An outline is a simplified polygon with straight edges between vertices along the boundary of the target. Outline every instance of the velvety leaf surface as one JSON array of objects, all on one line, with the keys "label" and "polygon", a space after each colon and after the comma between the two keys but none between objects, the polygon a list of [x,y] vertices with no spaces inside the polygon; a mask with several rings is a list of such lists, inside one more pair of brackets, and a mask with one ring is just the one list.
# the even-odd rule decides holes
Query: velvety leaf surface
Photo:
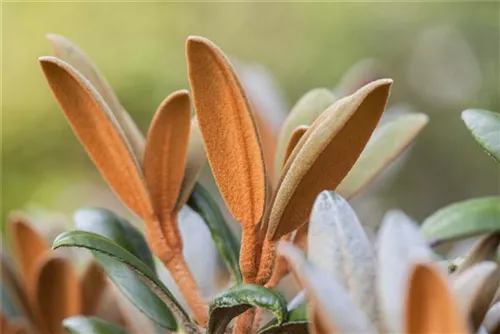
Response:
[{"label": "velvety leaf surface", "polygon": [[[54,242],[53,247],[55,249],[62,247],[82,247],[90,250],[94,253],[99,253],[96,258],[108,273],[111,279],[116,280],[116,285],[126,284],[126,290],[121,290],[127,293],[136,293],[131,300],[143,300],[145,296],[141,294],[142,288],[137,286],[137,280],[132,279],[131,270],[136,274],[137,279],[141,280],[152,292],[162,300],[164,306],[163,313],[166,313],[169,307],[178,319],[182,322],[184,326],[189,325],[190,321],[188,316],[182,309],[180,305],[167,288],[157,277],[155,273],[144,263],[132,254],[120,246],[105,238],[96,234],[83,231],[71,231],[59,235]],[[171,316],[153,319],[163,326],[170,329],[176,329],[177,327]],[[155,304],[147,302],[147,296],[144,304],[149,307]],[[129,270],[122,270],[128,268]]]},{"label": "velvety leaf surface", "polygon": [[439,210],[426,219],[421,227],[424,234],[429,241],[434,245],[442,242],[465,238],[477,235],[493,232],[500,231],[500,197],[487,197],[474,199],[456,203],[447,206]]},{"label": "velvety leaf surface", "polygon": [[127,334],[129,333],[126,329],[111,323],[103,320],[96,317],[90,317],[76,316],[74,317],[68,318],[63,321],[63,326],[69,333],[74,334]]},{"label": "velvety leaf surface", "polygon": [[153,270],[155,268],[152,254],[146,241],[141,232],[137,230],[134,226],[124,219],[111,211],[101,208],[84,208],[76,211],[74,215],[75,227],[79,230],[95,233],[100,235],[116,243],[135,256],[140,260],[146,264]]},{"label": "velvety leaf surface", "polygon": [[395,159],[409,146],[412,141],[424,127],[428,121],[428,117],[424,114],[412,114],[403,116],[396,120],[379,128],[373,133],[372,137],[356,162],[345,178],[335,190],[344,197],[349,199],[362,190]]},{"label": "velvety leaf surface", "polygon": [[214,299],[210,306],[210,316],[207,330],[207,334],[223,334],[227,326],[232,319],[252,307],[262,308],[273,313],[279,324],[286,320],[287,315],[286,302],[282,295],[266,288],[258,285],[242,284],[244,285],[236,285]]},{"label": "velvety leaf surface", "polygon": [[472,109],[462,111],[462,118],[468,128],[471,132],[473,136],[483,149],[497,161],[500,163],[500,114],[484,110]]},{"label": "velvety leaf surface", "polygon": [[190,207],[200,215],[209,229],[220,256],[235,279],[237,283],[242,282],[242,277],[239,265],[239,258],[240,244],[229,228],[218,206],[209,193],[200,183],[196,183],[192,193],[187,203]]}]

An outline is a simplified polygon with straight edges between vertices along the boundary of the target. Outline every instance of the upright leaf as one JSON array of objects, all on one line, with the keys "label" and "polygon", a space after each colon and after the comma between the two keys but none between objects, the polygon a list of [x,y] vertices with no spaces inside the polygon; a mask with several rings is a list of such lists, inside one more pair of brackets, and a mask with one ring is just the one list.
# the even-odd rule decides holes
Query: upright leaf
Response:
[{"label": "upright leaf", "polygon": [[32,227],[28,221],[20,217],[12,217],[9,220],[10,237],[13,257],[15,259],[25,287],[29,292],[34,283],[34,279],[35,271],[42,258],[47,255],[50,249],[39,233]]},{"label": "upright leaf", "polygon": [[304,125],[296,128],[295,128],[291,134],[285,150],[284,152],[283,159],[281,162],[280,168],[281,168],[285,166],[288,159],[300,140],[305,133],[309,128],[309,127]]},{"label": "upright leaf", "polygon": [[325,329],[328,333],[374,333],[376,332],[373,326],[370,322],[354,303],[345,289],[331,278],[327,273],[307,262],[306,258],[300,250],[291,244],[284,242],[280,242],[278,249],[278,253],[287,259],[295,278],[299,281],[300,285],[305,289],[310,304],[314,305],[321,327]]},{"label": "upright leaf", "polygon": [[115,93],[106,80],[100,73],[98,69],[86,53],[73,43],[62,36],[50,33],[47,37],[53,48],[55,55],[69,64],[80,72],[96,89],[115,116],[118,123],[123,130],[133,149],[138,160],[142,161],[144,153],[145,140],[143,135],[131,118],[130,116],[120,103]]},{"label": "upright leaf", "polygon": [[46,332],[55,334],[64,333],[62,326],[62,322],[65,318],[79,314],[81,302],[80,287],[78,279],[70,263],[65,259],[52,256],[47,256],[38,264],[35,279],[36,284],[34,288],[35,292],[32,302],[37,315],[40,317],[42,328]]},{"label": "upright leaf", "polygon": [[116,243],[135,256],[154,270],[155,266],[152,254],[144,237],[136,228],[123,218],[108,210],[101,208],[84,208],[76,211],[74,215],[75,227],[79,230],[95,233],[100,235]]},{"label": "upright leaf", "polygon": [[498,162],[500,163],[500,114],[484,110],[473,109],[469,109],[462,112],[462,118],[468,128],[476,140],[484,150]]},{"label": "upright leaf", "polygon": [[129,333],[126,329],[111,323],[95,317],[74,316],[63,320],[63,326],[69,333],[74,334],[90,334],[88,333],[97,334],[125,334]]},{"label": "upright leaf", "polygon": [[272,312],[275,316],[279,324],[286,320],[287,315],[286,306],[286,302],[283,296],[264,287],[257,285],[252,285],[245,284],[234,286],[217,297],[213,300],[210,306],[210,316],[207,330],[207,334],[224,334],[227,326],[232,319],[240,314],[253,307],[258,307]]},{"label": "upright leaf", "polygon": [[71,66],[62,60],[52,57],[41,57],[39,60],[47,80],[65,115],[77,136],[101,173],[111,187],[129,208],[150,224],[157,221],[151,200],[137,160],[128,142],[109,108],[89,82],[77,71]]},{"label": "upright leaf", "polygon": [[500,231],[500,197],[487,197],[474,199],[456,203],[447,206],[439,210],[426,219],[423,223],[421,228],[427,239],[434,245],[447,241],[465,238],[482,234]]},{"label": "upright leaf", "polygon": [[86,315],[91,315],[96,313],[108,286],[106,276],[100,265],[96,261],[91,261],[87,266],[81,278],[81,287],[82,303],[81,314]]},{"label": "upright leaf", "polygon": [[231,66],[221,50],[211,42],[201,37],[190,37],[187,42],[187,53],[189,78],[198,121],[204,140],[209,162],[221,193],[233,216],[246,227],[256,226],[262,218],[266,198],[266,184],[264,162],[256,127],[248,102],[241,86]]},{"label": "upright leaf", "polygon": [[464,334],[469,333],[468,327],[444,278],[439,271],[429,264],[419,263],[413,267],[410,275],[409,286],[406,302],[405,332],[415,334],[459,333]]},{"label": "upright leaf", "polygon": [[480,239],[469,252],[464,261],[458,266],[454,272],[455,275],[460,274],[469,268],[476,264],[480,263],[484,261],[494,261],[496,260],[500,243],[500,233],[492,233]]},{"label": "upright leaf", "polygon": [[174,210],[180,190],[186,159],[190,126],[190,116],[191,110],[189,96],[187,91],[177,91],[166,98],[159,107],[153,120],[147,136],[146,150],[144,160],[144,173],[155,207],[163,226],[164,233],[170,245],[181,242],[176,220],[171,219],[175,214]]},{"label": "upright leaf", "polygon": [[335,97],[333,93],[326,88],[315,88],[302,96],[293,107],[282,126],[279,136],[276,157],[276,175],[280,175],[281,168],[285,160],[285,152],[293,133],[298,126],[310,126],[316,118],[332,104],[334,103]]},{"label": "upright leaf", "polygon": [[308,258],[310,262],[326,272],[349,293],[353,301],[370,319],[373,324],[378,323],[378,314],[377,305],[374,293],[375,289],[376,263],[375,252],[354,211],[345,200],[334,192],[323,191],[318,196],[313,206],[309,227],[308,240]]},{"label": "upright leaf", "polygon": [[428,116],[424,114],[412,114],[403,116],[392,122],[381,127],[374,132],[372,137],[356,162],[345,178],[339,185],[336,191],[344,197],[349,198],[354,196],[363,189],[393,161],[409,146],[412,141],[424,127],[428,122]]},{"label": "upright leaf", "polygon": [[239,266],[239,254],[240,246],[238,241],[229,228],[217,204],[208,192],[200,183],[197,182],[187,204],[202,217],[209,229],[220,256],[235,279],[237,283],[242,283],[242,278]]},{"label": "upright leaf", "polygon": [[286,163],[272,207],[268,215],[269,222],[268,226],[267,237],[272,240],[277,240],[283,235],[295,230],[307,221],[314,200],[320,191],[326,189],[335,189],[346,175],[357,160],[373,131],[386,105],[392,80],[386,79],[370,83],[352,95],[336,102],[325,111],[313,124],[310,129],[301,139],[297,145],[301,150],[295,149]]},{"label": "upright leaf", "polygon": [[402,212],[397,210],[391,210],[383,218],[381,227],[378,234],[377,271],[377,292],[380,310],[384,318],[384,328],[389,332],[394,333],[403,332],[404,324],[404,312],[405,294],[408,288],[409,275],[413,264],[417,261],[421,261],[430,262],[433,258],[432,253],[418,227],[413,221]]}]

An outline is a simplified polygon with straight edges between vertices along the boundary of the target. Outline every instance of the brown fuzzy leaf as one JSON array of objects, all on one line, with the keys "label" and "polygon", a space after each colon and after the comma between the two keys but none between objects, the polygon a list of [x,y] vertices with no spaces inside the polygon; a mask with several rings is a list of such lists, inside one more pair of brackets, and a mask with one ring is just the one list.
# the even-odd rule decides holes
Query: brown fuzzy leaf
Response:
[{"label": "brown fuzzy leaf", "polygon": [[43,262],[39,264],[36,275],[35,298],[33,302],[35,309],[40,316],[45,329],[44,333],[63,334],[65,332],[62,326],[62,322],[65,318],[79,314],[81,310],[80,307],[81,300],[80,291],[80,285],[71,265],[66,259],[51,256],[45,258]]},{"label": "brown fuzzy leaf", "polygon": [[138,163],[127,140],[110,110],[96,91],[85,78],[70,65],[59,59],[52,57],[40,57],[40,62],[48,82],[64,113],[77,136],[101,173],[111,187],[128,207],[147,222],[156,221],[153,205]]},{"label": "brown fuzzy leaf", "polygon": [[469,252],[466,258],[458,267],[454,272],[454,276],[458,275],[462,273],[474,265],[481,262],[486,261],[495,261],[496,256],[500,243],[500,233],[492,233],[480,239]]},{"label": "brown fuzzy leaf", "polygon": [[309,128],[309,126],[303,125],[294,129],[287,144],[284,155],[282,163],[283,168],[285,166],[292,152],[298,143],[305,133]]},{"label": "brown fuzzy leaf", "polygon": [[196,118],[191,119],[191,128],[187,150],[186,163],[184,170],[184,174],[176,206],[173,212],[179,212],[186,203],[191,193],[202,170],[206,163],[207,159],[202,135]]},{"label": "brown fuzzy leaf", "polygon": [[81,278],[81,284],[82,304],[81,311],[83,315],[95,315],[100,306],[101,301],[106,291],[108,285],[107,281],[107,277],[103,270],[97,262],[91,261],[87,266]]},{"label": "brown fuzzy leaf", "polygon": [[138,160],[142,161],[144,155],[145,143],[144,136],[130,116],[120,103],[115,93],[106,80],[101,74],[96,66],[84,51],[67,39],[62,36],[55,34],[50,34],[46,36],[51,45],[56,56],[69,64],[80,72],[95,88],[105,102],[113,113],[116,118],[118,123],[129,141],[135,153]]},{"label": "brown fuzzy leaf", "polygon": [[[177,91],[166,98],[159,107],[148,131],[146,149],[144,161],[144,174],[152,196],[156,211],[162,223],[172,221],[172,217],[179,193],[184,172],[190,127],[190,103],[188,91]],[[163,226],[165,233],[175,230],[180,239],[177,226]]]},{"label": "brown fuzzy leaf", "polygon": [[301,139],[292,153],[285,166],[273,204],[268,216],[269,221],[268,225],[267,238],[275,240],[299,227],[307,221],[314,201],[319,192],[325,189],[335,189],[352,167],[361,153],[372,133],[386,105],[392,80],[383,78],[365,86],[352,95],[336,102],[317,118],[311,127]]},{"label": "brown fuzzy leaf", "polygon": [[465,319],[463,318],[459,307],[440,272],[429,264],[419,263],[414,266],[410,275],[409,285],[406,303],[406,307],[405,332],[415,334],[441,334],[445,333],[454,334],[462,333],[464,334],[469,332]]},{"label": "brown fuzzy leaf", "polygon": [[21,276],[25,289],[29,289],[32,285],[37,264],[50,250],[43,238],[30,224],[30,223],[21,217],[12,217],[9,222],[10,236],[12,252]]},{"label": "brown fuzzy leaf", "polygon": [[205,38],[190,36],[187,42],[187,53],[190,83],[198,121],[204,140],[209,162],[218,186],[233,216],[246,228],[251,228],[257,226],[261,220],[266,200],[266,177],[262,151],[254,119],[244,92],[229,62],[220,49]]}]

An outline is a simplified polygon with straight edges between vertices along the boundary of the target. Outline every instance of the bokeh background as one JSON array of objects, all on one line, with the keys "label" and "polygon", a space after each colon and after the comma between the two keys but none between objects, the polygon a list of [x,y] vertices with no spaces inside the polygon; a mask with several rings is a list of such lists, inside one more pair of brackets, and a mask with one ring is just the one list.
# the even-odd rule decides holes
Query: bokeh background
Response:
[{"label": "bokeh background", "polygon": [[[377,222],[387,208],[399,207],[419,221],[446,204],[473,197],[499,194],[499,170],[494,161],[484,154],[468,133],[460,118],[461,111],[472,107],[499,111],[499,2],[472,2],[298,3],[83,3],[19,3],[2,5],[2,221],[14,210],[26,210],[37,213],[58,212],[68,217],[79,206],[98,205],[126,212],[100,177],[69,127],[46,84],[36,58],[52,52],[44,35],[57,32],[73,41],[88,53],[116,91],[122,103],[145,133],[157,106],[171,91],[188,87],[184,46],[186,37],[193,34],[210,38],[250,73],[265,74],[267,85],[259,87],[263,98],[274,102],[266,113],[286,113],[302,94],[315,87],[336,88],[348,72],[351,77],[373,73],[394,79],[390,105],[396,114],[409,109],[430,115],[430,123],[406,155],[360,198],[353,202],[363,219]],[[210,185],[209,168],[203,174],[204,182]]]}]

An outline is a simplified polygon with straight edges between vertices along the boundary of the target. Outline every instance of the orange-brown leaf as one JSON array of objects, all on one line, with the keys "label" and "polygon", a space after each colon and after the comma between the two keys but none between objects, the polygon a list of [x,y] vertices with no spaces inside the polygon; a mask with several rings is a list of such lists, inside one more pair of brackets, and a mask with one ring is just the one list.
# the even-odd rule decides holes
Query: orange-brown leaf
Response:
[{"label": "orange-brown leaf", "polygon": [[83,76],[68,64],[61,60],[53,57],[41,57],[40,62],[45,75],[51,88],[72,128],[99,170],[111,187],[127,206],[138,215],[147,221],[155,221],[155,215],[149,194],[139,166],[129,144],[112,113],[97,92]]},{"label": "orange-brown leaf", "polygon": [[286,147],[282,164],[283,168],[285,166],[292,152],[302,137],[309,128],[309,126],[303,125],[294,129],[291,135]]},{"label": "orange-brown leaf", "polygon": [[296,229],[307,221],[314,201],[319,192],[325,189],[335,189],[352,167],[361,153],[372,133],[386,105],[392,80],[387,79],[376,81],[367,85],[352,95],[338,101],[321,114],[299,141],[292,153],[285,166],[272,207],[268,214],[269,219],[267,237],[272,240],[277,240],[283,235]]},{"label": "orange-brown leaf", "polygon": [[97,262],[91,261],[87,266],[81,278],[81,286],[82,302],[81,311],[83,315],[96,315],[96,313],[99,308],[100,303],[105,293],[107,286],[107,280],[106,275],[103,270]]},{"label": "orange-brown leaf", "polygon": [[434,269],[430,264],[421,263],[415,265],[410,276],[406,305],[406,309],[405,332],[415,334],[437,334],[450,333],[448,334],[468,333],[468,327],[448,286],[438,270]]},{"label": "orange-brown leaf", "polygon": [[65,332],[62,326],[62,322],[65,318],[79,314],[81,310],[80,307],[81,300],[80,293],[80,285],[71,265],[66,259],[54,257],[46,257],[44,262],[39,265],[36,275],[35,300],[33,301],[36,312],[41,316],[42,322],[47,333],[62,334]]},{"label": "orange-brown leaf", "polygon": [[20,217],[12,217],[9,223],[11,244],[13,256],[17,264],[25,289],[29,289],[33,283],[34,273],[38,263],[50,250],[43,238],[26,220]]},{"label": "orange-brown leaf", "polygon": [[218,186],[233,216],[246,228],[254,227],[258,225],[262,217],[266,200],[266,181],[265,170],[260,142],[253,116],[242,88],[231,66],[221,50],[211,42],[201,37],[190,37],[187,42],[187,54],[189,69],[189,76],[197,117],[204,140],[209,162]]},{"label": "orange-brown leaf", "polygon": [[[177,91],[166,98],[159,107],[151,124],[147,137],[146,149],[144,161],[144,173],[156,211],[162,223],[171,220],[177,200],[184,172],[190,127],[190,103],[189,96],[187,91]],[[177,229],[177,226],[164,226],[163,228],[168,230]]]},{"label": "orange-brown leaf", "polygon": [[55,34],[50,34],[46,36],[50,43],[56,56],[69,64],[80,72],[95,88],[105,102],[113,113],[116,118],[118,123],[129,140],[138,160],[141,162],[144,154],[145,143],[144,136],[133,121],[130,116],[120,103],[115,93],[106,80],[99,71],[87,54],[77,46],[67,39],[62,36]]}]

